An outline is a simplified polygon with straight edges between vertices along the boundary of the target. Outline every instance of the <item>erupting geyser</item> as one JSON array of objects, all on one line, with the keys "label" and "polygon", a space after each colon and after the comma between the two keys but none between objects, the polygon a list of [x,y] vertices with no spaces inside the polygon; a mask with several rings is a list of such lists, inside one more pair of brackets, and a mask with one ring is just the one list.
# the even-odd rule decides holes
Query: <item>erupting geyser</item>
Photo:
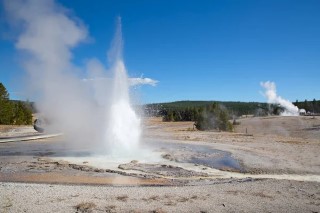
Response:
[{"label": "erupting geyser", "polygon": [[130,105],[130,101],[128,93],[128,85],[125,67],[122,61],[118,61],[115,68],[114,87],[113,95],[110,110],[107,117],[106,142],[110,144],[113,148],[113,152],[123,151],[128,152],[134,151],[137,147],[140,140],[141,130],[140,123],[140,119]]},{"label": "erupting geyser", "polygon": [[129,90],[129,83],[125,66],[122,57],[122,45],[121,20],[122,19],[118,18],[116,34],[113,42],[113,46],[110,52],[109,59],[113,65],[112,69],[114,73],[113,80],[113,90],[111,100],[111,105],[107,117],[106,142],[113,147],[113,154],[129,154],[135,151],[140,140],[141,130],[140,123],[140,119],[132,108],[130,103]]}]

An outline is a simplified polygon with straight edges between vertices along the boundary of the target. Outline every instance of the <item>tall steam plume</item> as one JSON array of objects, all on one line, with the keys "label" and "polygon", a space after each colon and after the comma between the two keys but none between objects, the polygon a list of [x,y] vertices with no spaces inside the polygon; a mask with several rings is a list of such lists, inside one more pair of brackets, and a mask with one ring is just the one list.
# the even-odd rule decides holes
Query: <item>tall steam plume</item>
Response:
[{"label": "tall steam plume", "polygon": [[268,103],[278,104],[284,108],[286,110],[280,115],[287,116],[295,116],[299,115],[299,111],[298,107],[294,106],[290,101],[282,98],[283,97],[278,96],[276,91],[276,87],[275,83],[270,81],[265,81],[267,82],[261,82],[260,84],[265,90],[264,95],[267,99]]},{"label": "tall steam plume", "polygon": [[115,35],[113,42],[113,47],[109,53],[109,59],[111,64],[113,64],[114,81],[113,84],[113,92],[111,98],[111,107],[107,114],[107,118],[106,139],[112,143],[112,147],[116,147],[113,151],[113,153],[118,154],[122,154],[123,151],[127,153],[130,151],[134,151],[138,145],[140,138],[141,133],[140,120],[137,116],[135,112],[130,105],[130,101],[128,87],[129,83],[125,66],[122,57],[122,49],[123,43],[121,27],[121,20],[122,19],[118,18],[117,23],[117,27]]},{"label": "tall steam plume", "polygon": [[[23,67],[27,72],[29,77],[28,90],[33,92],[31,97],[37,96],[37,108],[50,122],[50,131],[64,132],[69,144],[73,143],[78,147],[88,148],[92,151],[101,151],[101,147],[105,147],[101,152],[114,152],[115,148],[128,152],[138,144],[140,135],[140,120],[132,108],[130,102],[128,84],[128,79],[124,63],[122,59],[122,48],[121,21],[119,17],[115,37],[108,55],[111,70],[106,69],[104,64],[95,58],[88,60],[85,68],[76,67],[72,62],[72,49],[89,38],[86,27],[77,18],[72,16],[68,10],[59,5],[53,0],[4,0],[4,7],[8,17],[13,26],[18,27],[19,33],[15,45],[16,49],[20,50],[24,55]],[[97,81],[82,81],[83,78],[91,79],[100,78],[113,79],[109,82]],[[86,76],[80,75],[87,72]]]}]

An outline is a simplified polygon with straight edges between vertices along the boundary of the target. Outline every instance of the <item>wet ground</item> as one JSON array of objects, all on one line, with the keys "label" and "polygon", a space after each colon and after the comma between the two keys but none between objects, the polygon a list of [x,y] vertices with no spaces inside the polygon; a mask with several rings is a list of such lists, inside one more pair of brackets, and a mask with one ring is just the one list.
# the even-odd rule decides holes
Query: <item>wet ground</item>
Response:
[{"label": "wet ground", "polygon": [[[232,157],[230,152],[213,149],[211,147],[203,145],[181,144],[182,143],[169,142],[153,141],[151,142],[146,142],[150,145],[142,147],[145,149],[149,149],[151,151],[157,151],[163,153],[162,157],[169,160],[184,163],[191,163],[203,165],[217,169],[231,171],[239,171],[243,172],[245,171],[241,166],[239,161]],[[19,156],[32,157],[40,156],[53,157],[87,157],[93,154],[85,149],[76,149],[73,147],[69,147],[58,139],[54,139],[52,140],[42,141],[34,142],[36,141],[22,142],[24,141],[5,143],[0,145],[0,156],[10,156],[15,157]],[[16,139],[24,138],[20,136]],[[132,160],[135,160],[133,156]]]},{"label": "wet ground", "polygon": [[213,149],[212,147],[201,144],[191,144],[185,143],[187,144],[175,143],[171,142],[169,146],[166,142],[155,141],[157,142],[153,142],[162,148],[159,149],[167,154],[161,155],[167,159],[182,163],[189,163],[206,166],[211,168],[218,169],[224,171],[245,172],[244,168],[241,164],[239,160],[235,159],[230,152],[222,151],[223,150]]},{"label": "wet ground", "polygon": [[[149,140],[143,145],[141,150],[150,153],[141,158],[137,157],[119,158],[113,159],[108,156],[95,155],[89,152],[85,149],[78,149],[66,146],[61,137],[32,141],[21,141],[5,143],[0,143],[0,181],[27,182],[32,182],[67,183],[125,185],[168,185],[187,184],[186,178],[205,178],[209,176],[205,171],[207,167],[221,170],[243,172],[244,170],[239,162],[231,156],[231,153],[214,149],[204,145],[183,144],[172,141],[161,141]],[[184,164],[195,167],[192,169],[184,168]]]}]

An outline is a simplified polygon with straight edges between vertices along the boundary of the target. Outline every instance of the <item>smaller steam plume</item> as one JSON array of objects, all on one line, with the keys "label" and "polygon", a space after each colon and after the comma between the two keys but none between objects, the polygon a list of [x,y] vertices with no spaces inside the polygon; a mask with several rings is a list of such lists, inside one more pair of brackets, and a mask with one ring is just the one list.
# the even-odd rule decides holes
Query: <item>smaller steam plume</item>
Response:
[{"label": "smaller steam plume", "polygon": [[289,100],[284,99],[280,96],[277,95],[276,89],[276,85],[275,83],[270,81],[265,81],[267,82],[261,82],[260,84],[265,90],[266,91],[262,94],[267,98],[267,102],[269,103],[278,104],[283,107],[285,111],[280,114],[283,116],[297,116],[299,115],[299,111],[298,107],[294,106]]}]

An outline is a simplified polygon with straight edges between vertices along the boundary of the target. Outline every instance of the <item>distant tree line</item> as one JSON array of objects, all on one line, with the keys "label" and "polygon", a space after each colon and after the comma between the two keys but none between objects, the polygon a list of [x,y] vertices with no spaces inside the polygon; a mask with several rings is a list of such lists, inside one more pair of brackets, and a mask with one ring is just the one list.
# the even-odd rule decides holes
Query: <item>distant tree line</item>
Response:
[{"label": "distant tree line", "polygon": [[[193,116],[197,113],[194,109],[204,108],[213,104],[218,104],[226,110],[227,110],[229,114],[233,117],[239,117],[243,115],[266,116],[272,114],[279,114],[282,110],[280,106],[272,104],[255,102],[229,102],[207,101],[177,101],[177,102],[154,104],[148,104],[144,106],[146,116],[165,116],[168,112],[173,111],[171,117],[177,117],[173,120],[188,120],[183,118]],[[180,113],[174,113],[174,111],[178,112]],[[182,119],[178,118],[182,117]]]},{"label": "distant tree line", "polygon": [[306,101],[300,101],[296,100],[296,102],[292,103],[300,109],[305,109],[307,112],[319,114],[320,112],[320,100],[313,99],[312,101],[304,100]]},{"label": "distant tree line", "polygon": [[13,101],[9,100],[9,94],[6,89],[4,85],[0,82],[0,124],[9,125],[28,125],[32,124],[32,110],[29,103],[25,103],[21,101]]},{"label": "distant tree line", "polygon": [[[145,105],[144,108],[145,115],[150,116],[163,116],[172,111],[169,116],[174,117],[174,120],[189,120],[188,118],[193,116],[197,113],[194,109],[196,109],[210,105],[216,103],[225,108],[231,116],[238,117],[245,115],[263,116],[272,115],[278,115],[285,110],[279,104],[273,104],[254,102],[236,102],[202,101],[178,101],[176,102],[167,103],[149,104]],[[297,101],[292,104],[296,105],[300,109],[304,109],[308,112],[320,114],[320,100],[313,99],[312,101],[305,100],[305,101]]]},{"label": "distant tree line", "polygon": [[231,131],[233,130],[233,126],[231,122],[229,122],[230,116],[227,110],[219,105],[218,103],[213,103],[205,106],[195,107],[197,106],[192,107],[188,107],[184,109],[180,107],[179,108],[164,110],[162,111],[163,115],[163,121],[195,121],[195,127],[199,130],[214,130]]}]

